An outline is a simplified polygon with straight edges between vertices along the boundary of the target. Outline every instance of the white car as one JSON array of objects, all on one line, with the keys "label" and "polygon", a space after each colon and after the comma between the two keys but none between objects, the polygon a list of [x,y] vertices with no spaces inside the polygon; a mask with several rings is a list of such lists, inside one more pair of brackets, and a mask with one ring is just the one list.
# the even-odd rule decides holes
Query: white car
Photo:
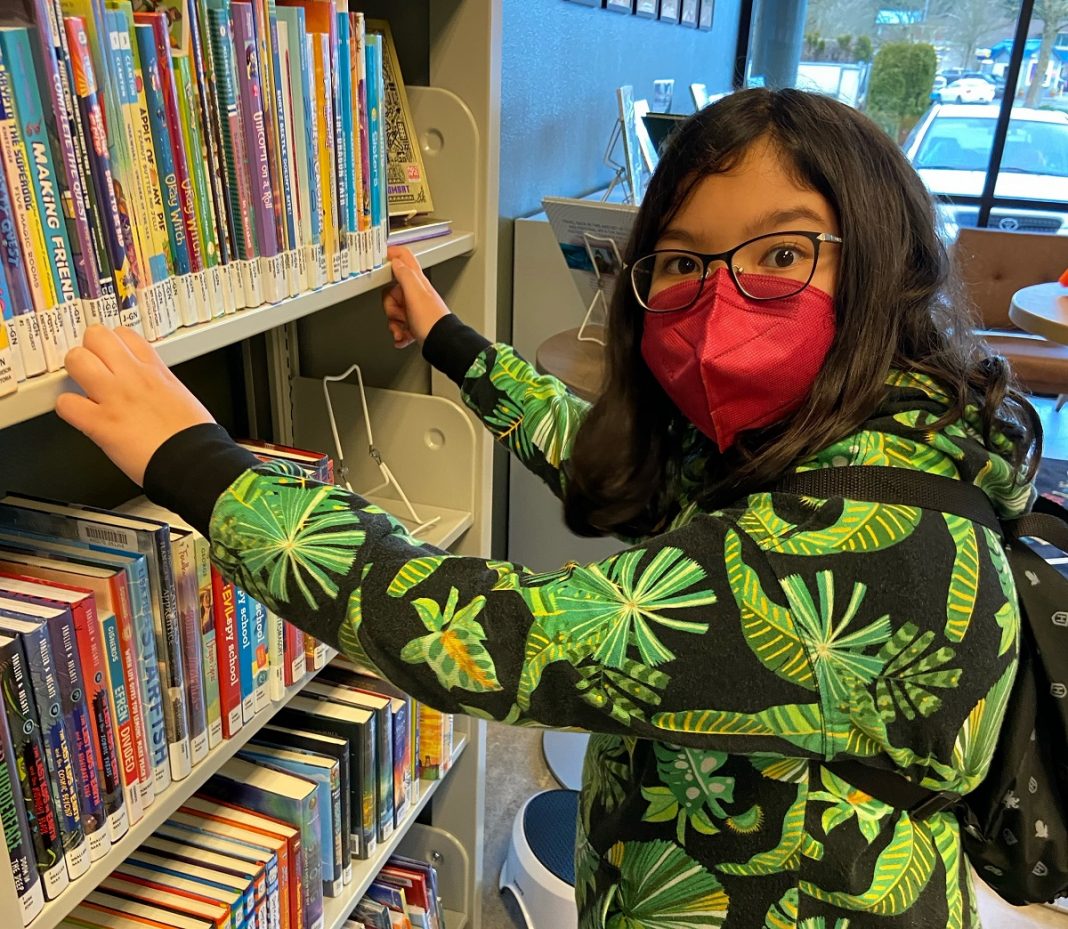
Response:
[{"label": "white car", "polygon": [[993,84],[980,78],[961,78],[949,83],[937,91],[937,96],[942,103],[992,103],[995,98],[995,88]]},{"label": "white car", "polygon": [[[1052,201],[1050,210],[994,207],[988,226],[1011,231],[1032,231],[1068,234],[1068,113],[1017,107],[1013,109],[994,195],[1000,198]],[[999,106],[934,104],[911,132],[903,147],[906,155],[933,194],[980,197],[985,182]],[[943,204],[943,214],[950,224],[975,226],[978,212],[977,206]]]}]

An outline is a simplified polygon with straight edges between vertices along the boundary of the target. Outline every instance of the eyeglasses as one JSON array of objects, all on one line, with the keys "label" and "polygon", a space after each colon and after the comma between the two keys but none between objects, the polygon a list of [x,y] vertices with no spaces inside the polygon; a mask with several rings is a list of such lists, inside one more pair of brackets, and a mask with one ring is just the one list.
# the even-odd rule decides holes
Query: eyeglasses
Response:
[{"label": "eyeglasses", "polygon": [[725,252],[710,254],[675,249],[657,250],[637,260],[630,268],[631,282],[635,296],[644,309],[651,312],[673,312],[688,309],[700,298],[712,262],[723,261],[739,293],[756,301],[782,299],[796,295],[806,288],[814,277],[822,243],[841,244],[843,240],[834,234],[805,231],[782,231],[755,237]]}]

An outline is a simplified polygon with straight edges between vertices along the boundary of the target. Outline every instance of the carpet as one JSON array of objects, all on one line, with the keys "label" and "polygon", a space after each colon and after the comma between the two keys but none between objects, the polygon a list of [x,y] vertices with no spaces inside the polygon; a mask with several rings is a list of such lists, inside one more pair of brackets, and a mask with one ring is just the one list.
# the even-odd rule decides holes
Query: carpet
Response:
[{"label": "carpet", "polygon": [[1052,458],[1042,458],[1035,482],[1035,486],[1038,493],[1048,497],[1064,506],[1068,506],[1068,461]]}]

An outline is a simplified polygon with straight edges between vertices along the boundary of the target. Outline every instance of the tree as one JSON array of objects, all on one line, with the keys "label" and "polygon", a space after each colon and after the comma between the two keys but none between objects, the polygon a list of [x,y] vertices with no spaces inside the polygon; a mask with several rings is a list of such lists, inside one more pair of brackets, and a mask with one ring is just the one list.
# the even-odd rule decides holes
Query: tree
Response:
[{"label": "tree", "polygon": [[894,42],[883,45],[875,56],[872,68],[868,93],[868,106],[873,117],[899,142],[927,107],[937,65],[937,57],[933,47],[925,43]]},{"label": "tree", "polygon": [[1035,0],[1033,10],[1032,21],[1040,19],[1043,25],[1039,50],[1033,76],[1026,93],[1024,106],[1033,107],[1038,103],[1056,37],[1061,30],[1068,26],[1068,0]]},{"label": "tree", "polygon": [[[948,35],[961,53],[960,65],[965,68],[971,68],[975,66],[974,57],[980,40],[1005,22],[1005,17],[1001,11],[987,0],[957,0],[945,10],[944,17]],[[1013,0],[1017,7],[1020,0]]]}]

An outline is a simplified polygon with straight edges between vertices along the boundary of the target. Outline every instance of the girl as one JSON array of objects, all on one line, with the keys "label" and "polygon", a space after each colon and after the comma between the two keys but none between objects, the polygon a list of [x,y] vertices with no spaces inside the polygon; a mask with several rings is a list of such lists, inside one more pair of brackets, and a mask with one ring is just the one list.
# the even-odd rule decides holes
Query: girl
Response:
[{"label": "girl", "polygon": [[142,340],[128,332],[92,329],[66,365],[87,396],[63,395],[56,410],[100,445],[148,494],[208,534],[217,566],[258,600],[433,706],[509,722],[591,730],[577,836],[576,891],[582,927],[679,927],[972,927],[978,917],[953,815],[913,816],[872,799],[823,764],[857,758],[932,788],[967,793],[985,776],[1015,669],[1019,612],[1002,550],[989,532],[961,518],[919,508],[767,492],[788,471],[854,465],[918,469],[978,484],[1004,516],[1024,510],[1041,434],[1033,411],[1010,386],[1005,362],[982,349],[946,290],[946,257],[926,190],[896,146],[864,116],[824,96],[753,89],[731,95],[687,121],[666,151],[639,213],[611,310],[608,376],[602,397],[590,408],[500,344],[491,344],[456,320],[404,249],[390,252],[397,284],[383,299],[396,345],[419,342],[427,359],[459,383],[468,406],[563,499],[567,521],[577,531],[644,539],[601,563],[534,575],[513,564],[446,555],[416,542],[388,515],[340,489],[315,485],[239,449]]}]

